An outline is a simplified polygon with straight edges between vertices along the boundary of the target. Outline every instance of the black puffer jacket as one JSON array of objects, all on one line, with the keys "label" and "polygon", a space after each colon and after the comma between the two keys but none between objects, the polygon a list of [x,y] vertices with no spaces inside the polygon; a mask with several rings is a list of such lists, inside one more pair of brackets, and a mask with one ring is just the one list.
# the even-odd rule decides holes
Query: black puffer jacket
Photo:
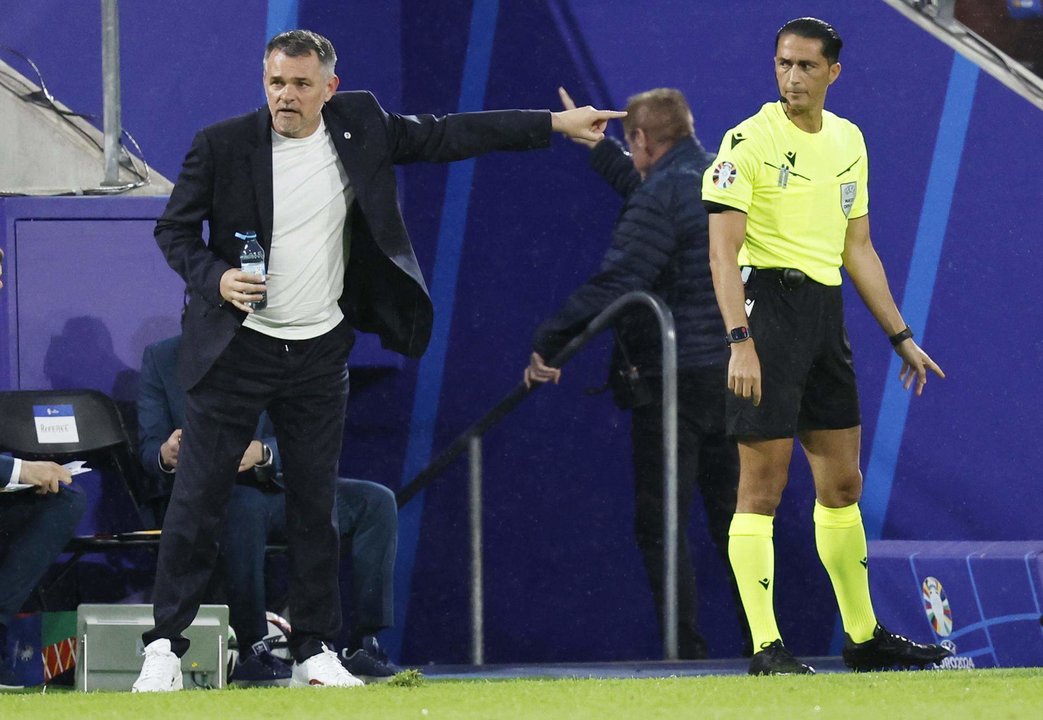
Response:
[{"label": "black puffer jacket", "polygon": [[[560,312],[540,325],[534,336],[534,349],[548,361],[613,300],[632,290],[647,290],[659,295],[672,309],[676,325],[679,369],[705,368],[726,365],[728,358],[723,322],[716,303],[709,265],[708,219],[701,200],[702,174],[715,157],[704,150],[695,137],[681,140],[654,164],[643,182],[620,143],[610,137],[593,148],[589,163],[626,200],[613,230],[613,236],[598,273],[570,295]],[[629,359],[646,377],[661,374],[661,344],[658,325],[651,311],[642,307],[626,314],[617,325]],[[618,342],[612,368],[623,367]]]}]

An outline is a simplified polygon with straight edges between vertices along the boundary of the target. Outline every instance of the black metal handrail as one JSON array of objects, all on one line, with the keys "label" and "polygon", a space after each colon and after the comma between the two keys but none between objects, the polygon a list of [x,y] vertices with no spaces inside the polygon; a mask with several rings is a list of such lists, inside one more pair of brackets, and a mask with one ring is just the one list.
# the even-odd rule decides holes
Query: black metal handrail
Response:
[{"label": "black metal handrail", "polygon": [[[608,327],[624,309],[631,305],[642,304],[649,306],[656,316],[662,335],[662,365],[664,460],[664,593],[663,622],[664,654],[667,659],[677,659],[677,390],[676,335],[672,312],[659,297],[644,291],[633,291],[621,296],[607,307],[559,352],[547,364],[560,369],[595,336]],[[436,457],[396,493],[397,506],[401,508],[437,479],[453,461],[469,450],[472,454],[472,487],[472,505],[480,501],[480,438],[520,404],[539,384],[528,387],[520,381],[506,396],[458,436]],[[472,521],[472,600],[474,625],[479,628],[475,638],[475,664],[481,664],[481,581],[480,524]]]}]

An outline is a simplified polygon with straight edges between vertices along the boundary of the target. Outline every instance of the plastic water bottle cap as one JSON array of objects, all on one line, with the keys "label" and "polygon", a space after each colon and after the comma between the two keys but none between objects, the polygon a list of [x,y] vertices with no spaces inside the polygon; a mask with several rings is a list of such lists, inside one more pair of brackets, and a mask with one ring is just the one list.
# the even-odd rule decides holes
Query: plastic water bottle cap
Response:
[{"label": "plastic water bottle cap", "polygon": [[236,232],[235,237],[244,241],[250,239],[256,239],[256,233],[252,231],[244,233]]}]

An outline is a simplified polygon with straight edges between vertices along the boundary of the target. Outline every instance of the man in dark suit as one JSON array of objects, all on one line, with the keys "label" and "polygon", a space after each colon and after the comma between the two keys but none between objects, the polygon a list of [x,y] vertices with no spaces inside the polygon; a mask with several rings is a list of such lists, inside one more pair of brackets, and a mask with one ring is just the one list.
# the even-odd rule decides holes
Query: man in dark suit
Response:
[{"label": "man in dark suit", "polygon": [[[265,553],[267,543],[286,543],[285,498],[280,452],[268,416],[264,413],[253,438],[242,458],[221,534],[219,567],[231,625],[239,645],[238,661],[228,681],[237,685],[279,684],[290,679],[290,666],[272,654],[266,640]],[[397,508],[393,491],[375,482],[337,477],[335,512],[340,535],[352,558],[352,625],[347,646],[340,651],[341,662],[351,673],[367,682],[386,680],[399,670],[385,658],[375,635],[393,624],[393,580],[397,535]],[[185,395],[175,378],[182,337],[174,336],[148,346],[143,353],[137,406],[139,453],[144,471],[168,498],[179,462],[180,441],[185,415]]]},{"label": "man in dark suit", "polygon": [[[53,561],[66,546],[86,508],[85,495],[69,487],[71,475],[67,469],[53,462],[20,460],[6,455],[0,455],[0,686],[14,687],[9,677],[12,669],[7,652],[7,627]],[[34,486],[33,492],[28,488],[16,491],[19,486]],[[0,249],[0,277],[4,254]]]},{"label": "man in dark suit", "polygon": [[[346,365],[355,329],[379,333],[385,346],[414,358],[423,354],[431,334],[433,309],[399,210],[393,164],[420,161],[453,161],[495,150],[522,150],[548,145],[552,130],[597,141],[614,113],[583,108],[568,112],[512,111],[460,114],[442,118],[388,114],[367,91],[336,94],[335,52],[328,40],[307,30],[279,34],[268,43],[263,66],[267,108],[205,128],[196,136],[155,234],[168,263],[185,279],[191,296],[185,318],[178,376],[186,391],[186,417],[177,478],[164,524],[154,596],[156,627],[145,634],[145,661],[134,691],[170,691],[182,687],[179,659],[189,646],[182,634],[194,617],[214,565],[222,517],[243,452],[251,440],[261,411],[269,410],[282,450],[285,475],[291,588],[293,685],[358,685],[327,645],[340,627],[337,533],[331,515],[348,388]],[[239,270],[242,242],[235,237],[255,232],[269,262],[265,277]],[[209,241],[203,239],[203,222],[209,224]]]}]

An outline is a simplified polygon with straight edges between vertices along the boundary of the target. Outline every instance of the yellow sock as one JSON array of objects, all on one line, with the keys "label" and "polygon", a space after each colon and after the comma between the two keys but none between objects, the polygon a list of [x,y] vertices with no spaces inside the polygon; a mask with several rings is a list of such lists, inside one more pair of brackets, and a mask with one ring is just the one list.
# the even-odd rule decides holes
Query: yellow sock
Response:
[{"label": "yellow sock", "polygon": [[755,652],[765,645],[781,638],[776,622],[773,605],[774,577],[773,516],[748,513],[735,513],[731,523],[729,533],[729,557],[750,627]]},{"label": "yellow sock", "polygon": [[867,567],[867,546],[862,518],[857,504],[841,508],[828,508],[816,502],[813,515],[815,524],[816,544],[821,561],[830,577],[837,600],[845,631],[853,642],[860,643],[871,639],[877,622],[870,597]]}]

